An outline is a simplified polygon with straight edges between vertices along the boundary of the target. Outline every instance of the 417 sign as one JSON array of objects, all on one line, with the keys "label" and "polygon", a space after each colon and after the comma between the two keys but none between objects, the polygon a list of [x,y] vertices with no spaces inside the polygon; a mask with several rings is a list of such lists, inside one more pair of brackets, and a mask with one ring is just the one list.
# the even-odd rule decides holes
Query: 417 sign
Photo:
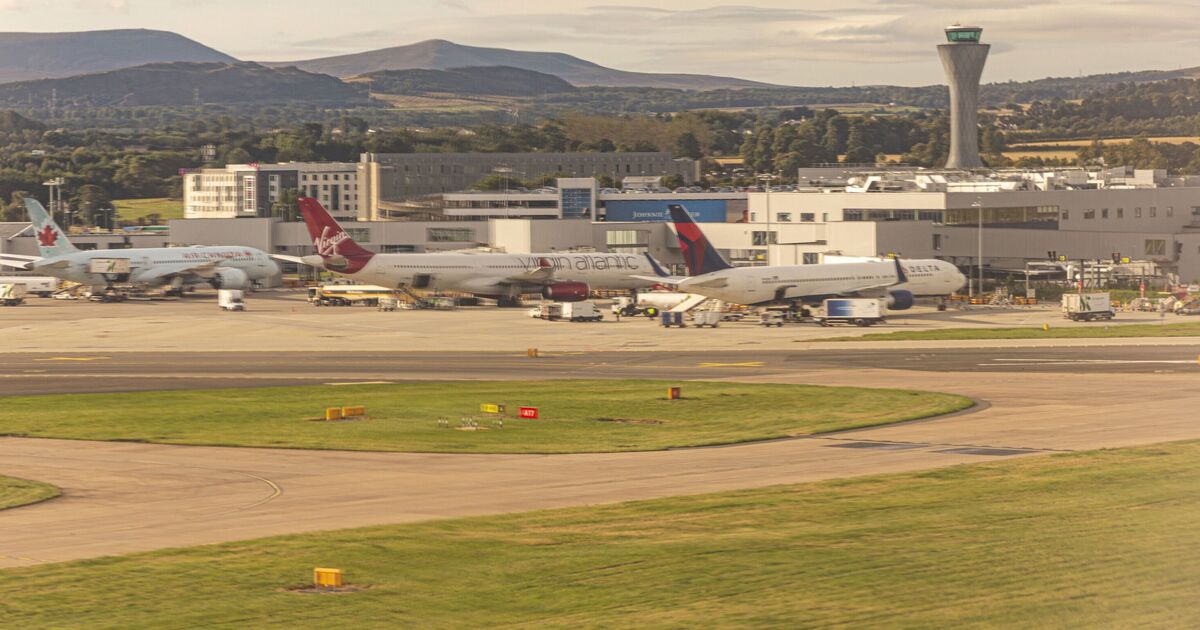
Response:
[{"label": "417 sign", "polygon": [[534,407],[519,407],[519,417],[529,419],[539,419],[539,412],[538,408]]}]

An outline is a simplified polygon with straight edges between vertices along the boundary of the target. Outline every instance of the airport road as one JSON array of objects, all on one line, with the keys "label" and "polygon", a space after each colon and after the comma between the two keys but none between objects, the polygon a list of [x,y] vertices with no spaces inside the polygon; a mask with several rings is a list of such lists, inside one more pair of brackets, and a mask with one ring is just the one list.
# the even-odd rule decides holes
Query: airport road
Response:
[{"label": "airport road", "polygon": [[1200,373],[1200,345],[1134,347],[883,349],[846,348],[775,351],[548,352],[533,360],[522,353],[397,353],[341,352],[326,354],[263,351],[255,352],[27,353],[6,353],[0,366],[0,395],[313,384],[331,382],[463,379],[645,378],[704,379],[778,374],[797,370],[892,369],[942,373],[974,372],[1075,374],[1134,373]]},{"label": "airport road", "polygon": [[[1200,438],[1200,423],[1194,422],[1195,363],[1197,348],[1140,349],[1115,356],[1111,349],[1018,353],[1014,355],[870,353],[675,353],[553,356],[535,360],[517,356],[331,356],[259,354],[242,356],[163,353],[107,359],[38,361],[45,355],[9,355],[4,372],[43,368],[54,372],[2,379],[64,390],[98,381],[124,381],[123,387],[332,381],[348,379],[466,377],[506,378],[652,376],[917,388],[961,393],[989,403],[973,413],[831,435],[724,447],[655,452],[543,456],[374,453],[192,447],[145,444],[0,438],[0,457],[5,471],[63,487],[64,497],[41,504],[0,512],[0,566],[18,566],[178,546],[347,527],[596,504],[927,468],[1056,452]],[[1074,363],[1122,359],[1155,363]],[[134,376],[149,373],[159,375],[139,384]],[[244,377],[264,370],[262,380]]]}]

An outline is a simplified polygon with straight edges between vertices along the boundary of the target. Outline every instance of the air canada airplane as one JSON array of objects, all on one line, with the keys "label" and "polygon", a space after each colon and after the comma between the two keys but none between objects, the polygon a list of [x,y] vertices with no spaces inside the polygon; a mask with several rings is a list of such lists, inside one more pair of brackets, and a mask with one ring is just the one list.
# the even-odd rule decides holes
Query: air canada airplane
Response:
[{"label": "air canada airplane", "polygon": [[939,260],[901,260],[789,266],[733,267],[717,252],[683,206],[674,204],[669,207],[690,277],[672,278],[652,258],[646,256],[660,282],[684,291],[738,304],[751,305],[796,302],[814,303],[826,298],[851,296],[886,297],[888,309],[903,310],[911,307],[916,297],[947,296],[963,286],[965,278],[952,263]]},{"label": "air canada airplane", "polygon": [[317,254],[301,257],[274,255],[278,259],[324,269],[368,283],[393,288],[457,291],[496,299],[502,304],[515,304],[522,295],[536,293],[547,299],[558,301],[581,301],[589,298],[592,289],[637,289],[657,285],[657,279],[641,277],[653,272],[643,256],[609,253],[544,253],[523,255],[486,253],[410,253],[376,254],[357,244],[314,198],[301,198],[298,202]]},{"label": "air canada airplane", "polygon": [[245,289],[254,281],[268,278],[280,274],[279,268],[265,252],[253,248],[238,246],[211,246],[96,250],[81,250],[75,247],[36,199],[26,198],[24,202],[38,242],[41,257],[6,254],[0,254],[0,265],[32,271],[101,289],[123,284],[141,287],[167,287],[177,291],[187,285],[204,284],[220,289]]}]

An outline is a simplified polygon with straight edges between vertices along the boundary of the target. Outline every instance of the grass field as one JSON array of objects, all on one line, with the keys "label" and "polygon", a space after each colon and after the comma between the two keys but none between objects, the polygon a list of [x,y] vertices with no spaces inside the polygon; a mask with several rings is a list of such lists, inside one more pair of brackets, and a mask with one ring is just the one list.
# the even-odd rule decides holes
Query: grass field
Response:
[{"label": "grass field", "polygon": [[[1028,458],[915,473],[584,508],[310,534],[0,571],[0,624],[7,627],[168,628],[210,627],[301,628],[357,627],[698,628],[739,627],[818,628],[1191,628],[1200,616],[1200,498],[1200,444],[1194,442]],[[313,566],[339,567],[356,591],[325,595],[288,589],[310,584]]]},{"label": "grass field", "polygon": [[[58,496],[59,492],[57,488],[48,484],[9,477],[0,476],[0,510],[37,502]],[[2,610],[2,604],[0,604],[0,610]]]},{"label": "grass field", "polygon": [[[899,421],[960,410],[973,404],[967,398],[946,394],[893,390],[701,382],[683,382],[683,400],[665,400],[666,387],[681,383],[646,381],[533,381],[525,382],[441,382],[383,385],[318,386],[137,393],[10,397],[0,400],[3,434],[101,440],[133,440],[163,443],[392,451],[546,453],[651,450],[671,447],[714,444],[823,432]],[[341,422],[317,422],[326,406],[365,405],[370,419]],[[502,428],[479,409],[483,403],[505,404],[510,413]],[[539,407],[541,420],[514,419],[521,405]],[[467,416],[479,421],[479,430],[458,430]],[[439,419],[444,419],[450,428],[439,427]]]},{"label": "grass field", "polygon": [[117,219],[123,221],[136,221],[140,218],[147,217],[152,214],[158,214],[164,222],[169,219],[182,219],[184,215],[183,201],[163,198],[150,198],[148,199],[130,199],[113,201],[114,206],[117,210]]},{"label": "grass field", "polygon": [[1035,327],[984,328],[972,329],[968,328],[881,333],[829,338],[822,341],[908,341],[933,340],[1043,339],[1159,337],[1187,337],[1200,336],[1200,322],[1161,324],[1109,324],[1094,322],[1085,326],[1065,327],[1052,327],[1047,331]]}]

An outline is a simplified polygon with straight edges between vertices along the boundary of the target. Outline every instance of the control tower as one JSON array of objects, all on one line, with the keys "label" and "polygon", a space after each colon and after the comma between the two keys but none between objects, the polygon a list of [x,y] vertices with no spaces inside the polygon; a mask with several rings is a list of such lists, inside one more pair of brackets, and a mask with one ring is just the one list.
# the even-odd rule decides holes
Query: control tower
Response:
[{"label": "control tower", "polygon": [[951,143],[946,168],[982,168],[983,164],[980,158],[978,143],[978,118],[979,84],[990,46],[980,43],[981,27],[953,25],[944,29],[948,43],[938,45],[938,52],[944,68],[949,87],[951,119]]}]

